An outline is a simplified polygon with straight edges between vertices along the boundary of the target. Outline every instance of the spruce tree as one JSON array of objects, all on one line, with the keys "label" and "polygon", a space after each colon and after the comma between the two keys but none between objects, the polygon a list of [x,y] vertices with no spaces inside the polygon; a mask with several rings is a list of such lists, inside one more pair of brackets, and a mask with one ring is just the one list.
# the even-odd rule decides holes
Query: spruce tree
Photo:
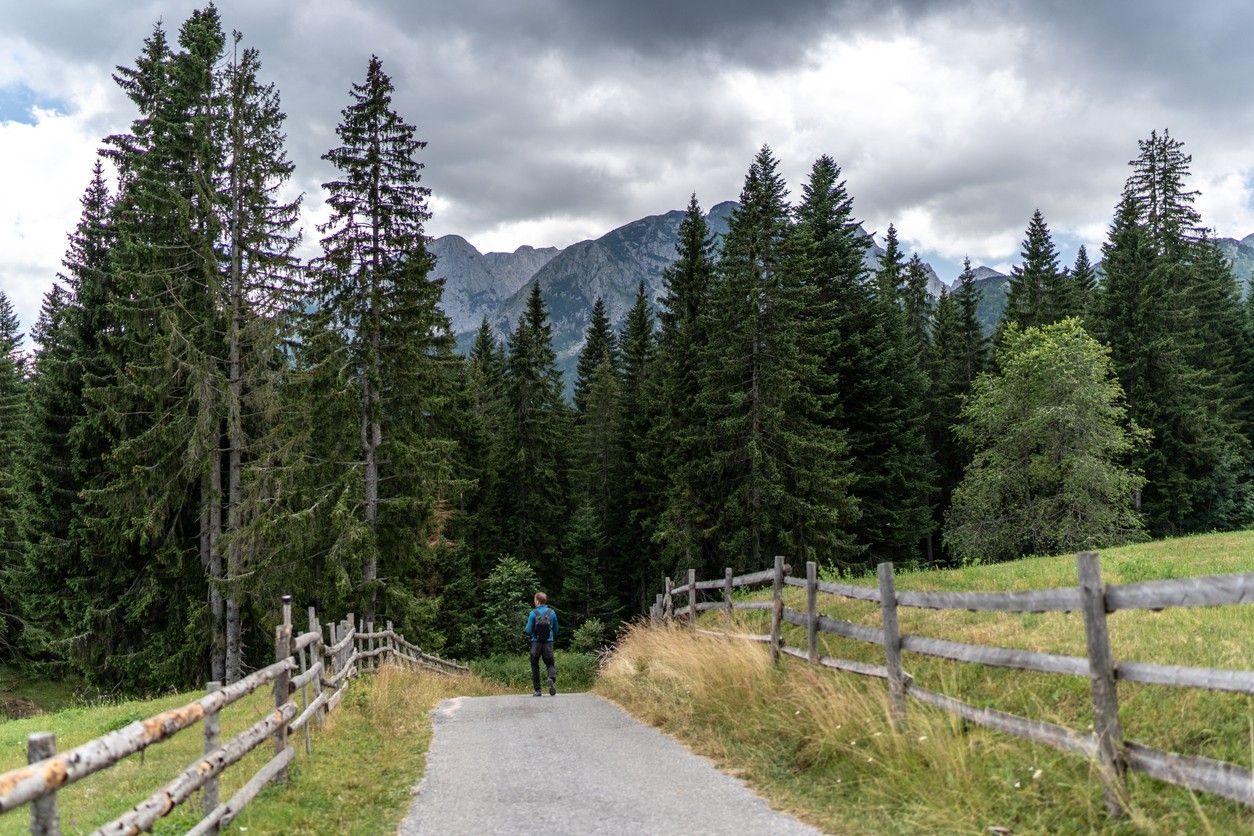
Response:
[{"label": "spruce tree", "polygon": [[20,562],[22,553],[19,513],[25,502],[26,483],[21,477],[21,458],[28,422],[28,401],[25,377],[25,361],[20,352],[21,341],[20,324],[13,307],[6,295],[0,290],[0,656],[11,656],[15,641],[16,620],[12,618],[11,586],[7,577]]},{"label": "spruce tree", "polygon": [[552,339],[552,328],[538,281],[531,286],[526,308],[509,340],[505,380],[506,393],[501,474],[502,486],[500,516],[505,522],[505,540],[512,554],[532,569],[547,587],[560,588],[562,576],[560,556],[569,508],[569,454],[566,448],[571,418],[563,396],[561,373],[556,367]]},{"label": "spruce tree", "polygon": [[1200,217],[1193,205],[1197,193],[1186,188],[1189,158],[1168,134],[1155,132],[1141,144],[1103,252],[1104,281],[1097,293],[1093,320],[1098,333],[1110,346],[1116,371],[1127,396],[1130,416],[1153,434],[1153,442],[1132,460],[1147,478],[1141,503],[1149,531],[1156,536],[1229,527],[1249,520],[1249,488],[1245,480],[1247,446],[1236,419],[1239,407],[1229,379],[1230,334],[1239,332],[1239,314],[1232,276],[1207,254]]},{"label": "spruce tree", "polygon": [[621,350],[621,385],[616,405],[619,466],[617,480],[619,496],[616,512],[607,515],[617,559],[609,566],[617,583],[611,592],[621,604],[636,612],[643,611],[648,581],[648,567],[656,562],[656,549],[653,536],[664,508],[662,450],[656,446],[660,407],[657,341],[652,310],[641,281],[619,338]]},{"label": "spruce tree", "polygon": [[655,535],[660,542],[661,564],[650,568],[661,575],[714,564],[714,542],[708,531],[717,501],[701,468],[706,454],[705,416],[700,399],[706,338],[703,328],[715,269],[714,244],[705,216],[694,193],[680,224],[676,260],[663,272],[663,296],[659,299],[658,374],[658,419],[653,428],[652,450],[656,450],[664,477],[664,505],[655,523]]},{"label": "spruce tree", "polygon": [[941,522],[950,504],[952,493],[960,481],[974,453],[966,438],[954,429],[960,422],[963,403],[986,364],[987,342],[977,315],[980,291],[976,288],[970,260],[966,258],[955,291],[943,294],[937,306],[929,361],[931,385],[931,398],[928,422],[928,438],[937,470],[936,521]]},{"label": "spruce tree", "polygon": [[505,417],[505,383],[506,361],[502,346],[489,322],[484,317],[462,371],[464,431],[458,436],[458,473],[472,484],[461,496],[460,514],[456,523],[458,540],[466,546],[471,571],[476,579],[483,580],[498,558],[509,551],[509,545],[505,542],[504,525],[499,515],[502,485],[500,471],[502,464]]},{"label": "spruce tree", "polygon": [[[798,271],[786,269],[789,220],[785,186],[770,148],[763,147],[751,165],[724,243],[705,327],[708,338],[701,406],[708,411],[707,434],[711,454],[705,467],[726,500],[717,524],[726,566],[758,568],[770,554],[787,552],[829,561],[845,547],[844,527],[851,513],[846,473],[836,465],[847,454],[844,440],[836,429],[814,420],[817,411],[810,401],[822,387],[822,374],[808,348],[800,323],[807,296]],[[805,543],[797,543],[797,531],[804,531]]]},{"label": "spruce tree", "polygon": [[[808,352],[815,360],[819,376],[811,388],[814,421],[847,437],[848,456],[834,456],[828,464],[833,475],[843,470],[857,508],[856,520],[849,508],[843,541],[828,557],[846,563],[857,561],[869,538],[880,539],[882,525],[888,524],[877,512],[892,514],[891,505],[904,498],[903,517],[911,515],[910,497],[895,496],[887,471],[901,463],[895,461],[892,392],[882,384],[891,373],[890,334],[885,330],[862,259],[871,240],[861,232],[838,165],[826,155],[815,161],[795,213],[796,223],[792,232],[790,269],[796,270],[808,300],[802,316]],[[893,553],[900,543],[880,542],[881,554]],[[919,540],[908,535],[911,549]]]},{"label": "spruce tree", "polygon": [[109,364],[102,344],[114,330],[108,316],[109,287],[108,258],[112,236],[110,222],[111,202],[100,159],[96,160],[90,182],[81,200],[82,215],[70,237],[62,273],[45,297],[32,337],[40,348],[34,359],[30,387],[30,413],[24,445],[25,506],[20,514],[21,561],[7,566],[5,582],[12,591],[24,627],[21,639],[24,652],[35,658],[53,658],[57,652],[58,641],[78,624],[80,598],[88,589],[77,578],[85,545],[83,489],[100,477],[105,435],[101,430],[102,415],[84,400],[85,387],[103,380]]},{"label": "spruce tree", "polygon": [[926,267],[916,252],[905,265],[905,283],[901,290],[901,302],[905,315],[910,342],[922,357],[930,342],[931,322],[933,303],[928,290],[928,275]]},{"label": "spruce tree", "polygon": [[1097,287],[1097,270],[1091,265],[1085,245],[1080,245],[1076,259],[1070,271],[1065,316],[1084,317],[1088,315]]},{"label": "spruce tree", "polygon": [[927,553],[932,526],[932,498],[934,475],[926,444],[928,380],[924,362],[932,328],[931,303],[926,291],[927,274],[917,256],[904,263],[894,226],[888,226],[885,248],[872,283],[866,287],[871,299],[865,337],[874,356],[867,359],[867,373],[847,372],[843,387],[849,387],[844,400],[856,470],[855,492],[861,515],[855,526],[860,565],[873,565],[887,559],[909,564]]},{"label": "spruce tree", "polygon": [[107,449],[99,475],[84,487],[83,552],[75,570],[91,588],[78,603],[80,626],[75,632],[95,637],[71,649],[80,667],[93,680],[151,687],[192,681],[203,660],[202,648],[186,641],[187,623],[202,623],[210,496],[201,481],[219,452],[220,403],[216,386],[224,330],[216,304],[220,296],[219,249],[221,226],[214,197],[223,160],[217,131],[222,112],[215,74],[225,42],[216,8],[196,10],[180,28],[177,52],[170,49],[159,26],[148,40],[134,69],[118,71],[118,81],[139,111],[129,134],[111,138],[109,155],[118,168],[119,192],[112,223],[115,238],[109,252],[108,317],[116,326],[102,335],[106,369],[87,384],[88,423]]},{"label": "spruce tree", "polygon": [[[416,130],[392,108],[393,83],[376,56],[370,57],[364,82],[353,86],[337,132],[342,144],[323,155],[338,171],[338,177],[324,184],[332,216],[320,228],[324,253],[317,268],[317,293],[344,345],[353,388],[359,407],[361,513],[343,532],[360,553],[363,614],[371,621],[385,591],[394,610],[412,611],[415,580],[394,573],[403,565],[412,570],[422,548],[420,534],[431,524],[437,485],[446,477],[447,447],[431,434],[427,416],[451,386],[449,322],[438,306],[443,282],[429,278],[432,262],[426,248],[427,188],[421,184],[422,165],[414,157],[426,144],[415,138]],[[380,573],[380,560],[393,560],[392,572],[383,576],[397,581],[385,590]]]},{"label": "spruce tree", "polygon": [[1037,208],[1029,222],[1022,245],[1021,264],[1014,267],[1009,282],[1006,307],[1001,324],[1015,323],[1022,328],[1052,323],[1071,306],[1066,273],[1059,268],[1057,251],[1042,212]]},{"label": "spruce tree", "polygon": [[[234,681],[242,672],[241,578],[262,574],[272,520],[267,510],[277,489],[274,476],[289,453],[278,416],[284,345],[291,339],[304,293],[297,280],[295,257],[299,200],[285,203],[276,198],[294,170],[284,151],[283,116],[276,87],[259,82],[260,58],[256,48],[239,49],[240,35],[236,31],[232,56],[221,73],[224,174],[218,196],[225,238],[221,307],[226,319],[226,355],[219,367],[224,416],[225,486],[221,458],[215,455],[204,481],[210,501],[210,531],[207,544],[213,643],[211,674],[220,680]],[[280,592],[274,584],[252,584],[261,602]],[[224,534],[227,543],[225,568],[217,537]],[[224,498],[226,517],[223,529],[221,504]]]},{"label": "spruce tree", "polygon": [[618,362],[618,348],[613,330],[611,326],[604,301],[601,297],[597,297],[593,306],[590,321],[585,333],[584,345],[579,354],[574,389],[574,401],[576,414],[581,420],[586,410],[587,391],[596,370],[606,358],[610,361],[611,367],[617,370]]}]

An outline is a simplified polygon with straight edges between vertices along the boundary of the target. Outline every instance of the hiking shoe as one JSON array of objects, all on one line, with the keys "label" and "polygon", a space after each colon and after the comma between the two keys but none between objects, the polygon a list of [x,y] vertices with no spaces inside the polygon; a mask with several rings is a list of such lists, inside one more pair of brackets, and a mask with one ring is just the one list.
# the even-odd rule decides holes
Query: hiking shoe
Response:
[{"label": "hiking shoe", "polygon": [[549,684],[549,696],[556,696],[555,680],[550,679]]},{"label": "hiking shoe", "polygon": [[542,696],[541,692],[538,690],[534,692],[533,696],[536,697],[540,697]]}]

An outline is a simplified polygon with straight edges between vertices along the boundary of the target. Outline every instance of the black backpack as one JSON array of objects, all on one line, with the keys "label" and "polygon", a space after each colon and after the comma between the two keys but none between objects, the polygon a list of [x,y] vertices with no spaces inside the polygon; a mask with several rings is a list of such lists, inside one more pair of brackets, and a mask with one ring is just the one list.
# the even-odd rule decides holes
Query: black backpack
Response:
[{"label": "black backpack", "polygon": [[548,642],[550,638],[552,623],[551,617],[549,609],[536,609],[535,618],[533,624],[533,639],[540,642]]}]

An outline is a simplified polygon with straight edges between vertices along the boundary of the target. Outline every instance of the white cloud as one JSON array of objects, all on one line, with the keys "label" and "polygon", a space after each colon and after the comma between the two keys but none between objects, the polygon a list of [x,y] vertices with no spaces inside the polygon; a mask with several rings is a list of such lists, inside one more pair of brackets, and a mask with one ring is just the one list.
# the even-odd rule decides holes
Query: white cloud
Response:
[{"label": "white cloud", "polygon": [[[782,161],[795,199],[813,158],[828,152],[843,166],[859,217],[881,234],[892,220],[907,243],[940,259],[1013,264],[1028,218],[1039,206],[1056,233],[1099,245],[1139,138],[1164,125],[1189,144],[1204,220],[1224,236],[1254,233],[1253,106],[1190,82],[1193,75],[1240,67],[1246,52],[1189,46],[1172,60],[1142,60],[1135,22],[1101,8],[1048,14],[1001,3],[940,4],[870,18],[819,34],[780,29],[777,41],[801,43],[791,60],[737,62],[736,49],[687,34],[652,50],[658,31],[606,31],[602,21],[554,5],[552,21],[472,3],[436,8],[400,3],[311,2],[294,19],[284,3],[223,0],[224,26],[242,28],[283,93],[297,184],[305,193],[303,255],[317,252],[316,222],[327,215],[318,183],[328,173],[317,155],[334,143],[333,126],[372,49],[380,54],[397,84],[396,106],[431,144],[423,156],[435,214],[431,234],[460,233],[484,251],[574,243],[644,215],[682,207],[694,189],[706,206],[736,195],[755,149],[769,142]],[[13,298],[27,328],[57,270],[100,137],[127,125],[132,111],[108,78],[112,62],[130,63],[151,23],[161,16],[173,33],[190,7],[158,0],[124,12],[89,2],[64,22],[42,6],[21,17],[0,10],[0,86],[17,82],[71,105],[67,114],[40,113],[35,125],[1,124],[0,287]],[[756,33],[781,16],[773,13],[744,23]],[[1152,36],[1175,38],[1174,24],[1161,23]],[[633,21],[658,24],[641,11]],[[728,6],[722,23],[739,14]]]},{"label": "white cloud", "polygon": [[4,184],[6,194],[0,204],[0,288],[10,297],[28,334],[37,316],[41,299],[59,270],[66,246],[66,234],[73,229],[79,215],[78,199],[88,183],[99,138],[82,113],[67,115],[35,109],[35,123],[0,122],[0,146],[6,150],[0,157],[0,183]]}]

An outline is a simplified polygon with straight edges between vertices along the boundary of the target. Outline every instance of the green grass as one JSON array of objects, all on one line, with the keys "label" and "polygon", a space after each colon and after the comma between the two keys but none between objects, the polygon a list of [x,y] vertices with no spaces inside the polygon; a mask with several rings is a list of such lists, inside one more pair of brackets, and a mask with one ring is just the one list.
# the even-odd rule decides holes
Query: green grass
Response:
[{"label": "green grass", "polygon": [[[471,672],[483,678],[500,684],[511,691],[522,693],[531,693],[532,683],[529,654],[497,654],[492,656],[470,662]],[[594,655],[560,650],[555,653],[557,673],[557,687],[564,692],[581,692],[591,690],[595,683],[597,675],[597,660]],[[545,672],[541,663],[541,677],[544,682]]]},{"label": "green grass", "polygon": [[[383,833],[393,831],[407,808],[412,788],[422,776],[431,729],[428,711],[441,700],[452,696],[496,694],[501,688],[474,677],[449,678],[386,667],[378,676],[356,679],[325,727],[312,733],[313,755],[306,755],[300,735],[292,741],[297,751],[288,786],[268,786],[236,819],[233,832],[264,833]],[[202,755],[203,728],[198,724],[162,743],[75,784],[58,794],[63,833],[85,832],[102,825],[152,793]],[[34,731],[55,731],[59,750],[65,750],[135,721],[195,699],[199,694],[180,694],[154,700],[71,708],[56,713],[0,724],[0,772],[25,764],[25,736]],[[274,705],[271,692],[264,689],[226,709],[221,716],[222,741],[249,726]],[[268,742],[223,773],[219,799],[225,800],[274,754]],[[200,819],[202,801],[199,793],[158,823],[155,833],[182,833]],[[21,810],[0,816],[0,835],[28,832],[28,812]]]},{"label": "green grass", "polygon": [[[1254,815],[1248,808],[1135,775],[1129,779],[1133,817],[1124,823],[1109,823],[1105,816],[1098,783],[1085,760],[966,724],[913,702],[907,728],[895,733],[886,720],[883,682],[815,669],[791,659],[773,671],[762,647],[690,638],[683,630],[638,630],[623,641],[597,689],[750,781],[774,802],[827,829],[840,832],[979,832],[998,825],[1020,832],[1251,832]],[[1171,751],[1217,758],[1250,767],[1254,762],[1254,700],[1243,696],[1120,682],[1119,693],[1125,737]],[[1112,645],[1117,659],[1249,670],[1254,667],[1254,609],[1249,606],[1118,612],[1109,617]],[[950,662],[906,653],[903,664],[921,686],[978,704],[1087,731],[1092,723],[1088,680]],[[1085,656],[1082,615],[1057,613],[1024,615],[899,609],[901,631],[968,642]],[[1170,540],[1108,550],[1101,557],[1107,583],[1254,571],[1254,531]],[[1076,585],[1073,555],[943,571],[900,573],[898,589],[1013,590]],[[820,609],[829,615],[878,627],[878,605],[820,595]],[[825,635],[822,653],[869,662],[883,662],[876,646]],[[744,631],[766,632],[766,620],[757,613],[742,613]],[[788,606],[804,610],[804,591],[788,588]],[[787,643],[804,648],[804,632],[786,625]],[[873,587],[873,576],[852,580]]]},{"label": "green grass", "polygon": [[53,680],[34,676],[23,670],[7,666],[0,666],[0,723],[7,719],[18,719],[65,708],[80,700],[82,691],[81,683],[74,679]]}]

